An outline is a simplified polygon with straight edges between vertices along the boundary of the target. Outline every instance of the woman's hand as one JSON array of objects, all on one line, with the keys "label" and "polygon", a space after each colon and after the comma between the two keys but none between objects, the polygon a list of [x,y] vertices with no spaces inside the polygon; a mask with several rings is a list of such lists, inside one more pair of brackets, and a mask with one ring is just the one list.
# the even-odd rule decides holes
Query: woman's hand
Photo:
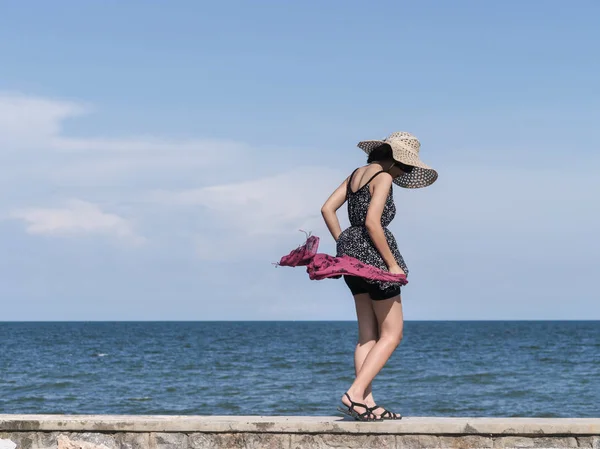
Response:
[{"label": "woman's hand", "polygon": [[393,274],[401,274],[405,275],[405,273],[402,269],[398,264],[394,264],[388,268],[388,271]]}]

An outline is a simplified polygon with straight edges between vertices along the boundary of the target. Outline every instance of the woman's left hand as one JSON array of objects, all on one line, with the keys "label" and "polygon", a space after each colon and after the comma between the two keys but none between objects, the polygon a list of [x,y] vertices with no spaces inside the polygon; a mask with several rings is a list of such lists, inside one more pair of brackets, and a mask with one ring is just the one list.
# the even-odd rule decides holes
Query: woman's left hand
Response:
[{"label": "woman's left hand", "polygon": [[405,273],[399,265],[396,264],[391,266],[388,269],[389,272],[393,274],[399,274],[406,275]]}]

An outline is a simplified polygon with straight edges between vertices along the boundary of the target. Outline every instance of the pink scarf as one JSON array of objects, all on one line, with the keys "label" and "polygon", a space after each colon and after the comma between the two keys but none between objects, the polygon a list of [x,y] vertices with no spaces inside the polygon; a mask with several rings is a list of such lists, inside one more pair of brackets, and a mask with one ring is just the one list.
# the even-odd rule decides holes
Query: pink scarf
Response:
[{"label": "pink scarf", "polygon": [[402,274],[393,274],[389,272],[364,263],[355,258],[345,255],[339,257],[335,257],[322,253],[317,253],[319,242],[319,237],[307,235],[307,239],[305,243],[281,258],[280,262],[275,265],[295,267],[298,266],[306,266],[310,280],[319,280],[327,278],[339,278],[343,275],[355,276],[373,280],[397,283],[404,285],[408,283],[406,275]]}]

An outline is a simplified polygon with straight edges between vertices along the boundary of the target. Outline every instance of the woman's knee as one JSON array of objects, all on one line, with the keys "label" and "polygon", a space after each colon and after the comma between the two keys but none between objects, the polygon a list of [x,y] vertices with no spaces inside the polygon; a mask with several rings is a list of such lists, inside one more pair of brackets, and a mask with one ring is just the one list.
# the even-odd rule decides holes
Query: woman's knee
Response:
[{"label": "woman's knee", "polygon": [[362,347],[375,345],[378,339],[377,336],[373,335],[368,335],[366,336],[359,336],[357,343],[357,347]]},{"label": "woman's knee", "polygon": [[359,326],[358,339],[358,344],[368,344],[371,342],[375,343],[379,338],[379,330],[375,321],[370,325],[365,325],[363,322],[363,325]]},{"label": "woman's knee", "polygon": [[390,344],[396,347],[401,343],[403,336],[403,334],[402,329],[401,331],[387,332],[382,333],[381,338],[379,339],[387,341]]}]

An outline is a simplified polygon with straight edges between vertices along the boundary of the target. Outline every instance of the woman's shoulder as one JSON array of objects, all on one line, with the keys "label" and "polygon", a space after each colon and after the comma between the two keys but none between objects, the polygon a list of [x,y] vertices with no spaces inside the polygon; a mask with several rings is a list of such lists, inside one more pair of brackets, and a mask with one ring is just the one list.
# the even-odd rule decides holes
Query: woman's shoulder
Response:
[{"label": "woman's shoulder", "polygon": [[389,179],[393,179],[390,173],[384,170],[380,167],[369,164],[361,166],[354,169],[353,173],[359,175],[367,177],[375,176],[374,180],[380,176],[389,177]]},{"label": "woman's shoulder", "polygon": [[391,186],[393,180],[393,176],[388,172],[383,170],[376,170],[373,176],[373,182],[377,183],[378,184],[390,185]]}]

